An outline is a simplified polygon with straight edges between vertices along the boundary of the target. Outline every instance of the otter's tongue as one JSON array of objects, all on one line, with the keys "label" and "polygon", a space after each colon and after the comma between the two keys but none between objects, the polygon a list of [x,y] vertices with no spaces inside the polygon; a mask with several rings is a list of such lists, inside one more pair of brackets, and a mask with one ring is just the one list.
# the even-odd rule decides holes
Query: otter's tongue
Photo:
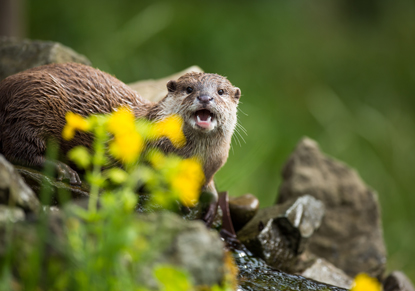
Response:
[{"label": "otter's tongue", "polygon": [[211,124],[211,120],[212,118],[210,114],[210,111],[206,110],[200,110],[196,112],[196,124],[201,127],[204,128],[209,128]]}]

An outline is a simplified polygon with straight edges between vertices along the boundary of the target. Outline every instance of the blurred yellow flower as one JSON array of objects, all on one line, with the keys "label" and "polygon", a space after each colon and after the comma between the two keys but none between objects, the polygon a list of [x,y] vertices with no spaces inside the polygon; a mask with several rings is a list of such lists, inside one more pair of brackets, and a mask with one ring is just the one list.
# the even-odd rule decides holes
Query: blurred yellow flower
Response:
[{"label": "blurred yellow flower", "polygon": [[109,146],[110,153],[115,157],[126,163],[130,163],[135,162],[142,151],[144,146],[144,142],[140,135],[135,131],[131,131],[133,132],[123,134],[119,134],[115,135]]},{"label": "blurred yellow flower", "polygon": [[169,138],[172,143],[175,147],[183,147],[186,143],[186,139],[184,135],[182,130],[183,122],[182,118],[178,115],[172,115],[156,123],[153,129],[153,136],[157,139],[163,137]]},{"label": "blurred yellow flower", "polygon": [[109,146],[110,153],[115,157],[126,163],[130,163],[135,162],[142,151],[144,146],[144,142],[143,139],[137,131],[135,123],[135,117],[132,112],[128,107],[121,107],[108,118],[107,127],[108,131],[113,134],[114,138],[110,143]]},{"label": "blurred yellow flower", "polygon": [[205,179],[203,170],[200,162],[196,157],[185,159],[183,159],[177,156],[172,155],[166,156],[162,152],[153,149],[148,154],[148,159],[152,166],[162,174],[165,178],[173,195],[174,199],[179,199],[183,205],[191,207],[195,205],[198,201],[200,191]]},{"label": "blurred yellow flower", "polygon": [[88,120],[81,116],[81,115],[71,112],[67,112],[65,116],[66,122],[66,124],[63,129],[62,134],[63,138],[66,140],[70,140],[74,137],[76,129],[77,130],[84,131],[88,130],[90,126]]},{"label": "blurred yellow flower", "polygon": [[166,162],[166,156],[162,153],[159,151],[153,149],[153,150],[149,152],[147,157],[155,169],[159,170],[163,168],[165,166]]},{"label": "blurred yellow flower", "polygon": [[126,134],[135,131],[135,117],[131,111],[128,107],[121,107],[111,115],[108,120],[107,124],[107,128],[109,132],[115,135]]},{"label": "blurred yellow flower", "polygon": [[172,178],[171,183],[173,191],[175,191],[179,197],[180,200],[184,206],[192,207],[197,203],[201,188],[205,178],[201,164],[196,158],[188,158],[180,161]]},{"label": "blurred yellow flower", "polygon": [[353,285],[351,291],[381,291],[382,289],[381,285],[378,281],[377,279],[371,277],[364,273],[360,273],[355,277]]}]

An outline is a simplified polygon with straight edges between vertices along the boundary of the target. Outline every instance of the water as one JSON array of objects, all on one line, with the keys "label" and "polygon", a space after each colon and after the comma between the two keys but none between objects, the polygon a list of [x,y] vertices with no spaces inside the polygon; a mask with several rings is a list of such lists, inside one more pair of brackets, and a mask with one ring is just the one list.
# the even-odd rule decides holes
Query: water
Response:
[{"label": "water", "polygon": [[268,266],[262,259],[254,257],[247,249],[243,250],[233,249],[233,255],[236,263],[240,270],[238,278],[239,284],[237,291],[259,291],[272,290],[295,291],[303,291],[307,290],[318,291],[328,290],[339,291],[347,291],[345,289],[307,279],[301,276],[284,273]]}]

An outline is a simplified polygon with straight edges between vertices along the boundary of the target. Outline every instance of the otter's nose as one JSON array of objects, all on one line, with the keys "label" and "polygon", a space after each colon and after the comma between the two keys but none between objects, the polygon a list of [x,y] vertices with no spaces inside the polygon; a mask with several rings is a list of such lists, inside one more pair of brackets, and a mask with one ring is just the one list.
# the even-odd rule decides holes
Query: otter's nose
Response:
[{"label": "otter's nose", "polygon": [[197,99],[202,103],[206,103],[206,104],[213,100],[213,97],[212,97],[208,95],[200,95],[202,96],[198,96]]}]

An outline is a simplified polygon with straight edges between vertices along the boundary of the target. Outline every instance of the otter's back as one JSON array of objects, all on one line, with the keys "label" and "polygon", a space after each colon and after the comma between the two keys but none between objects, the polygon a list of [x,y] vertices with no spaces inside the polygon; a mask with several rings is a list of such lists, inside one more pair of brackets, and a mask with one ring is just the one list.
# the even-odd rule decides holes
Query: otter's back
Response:
[{"label": "otter's back", "polygon": [[85,65],[72,63],[54,64],[38,67],[16,74],[5,79],[0,84],[0,136],[1,152],[12,159],[31,159],[39,154],[44,155],[46,141],[50,136],[60,142],[64,151],[77,144],[90,145],[90,138],[78,133],[70,143],[65,143],[60,136],[65,123],[65,114],[69,111],[85,116],[101,113],[108,113],[123,105],[130,106],[137,117],[144,116],[152,104],[142,98],[125,84],[114,77],[97,69]]}]

